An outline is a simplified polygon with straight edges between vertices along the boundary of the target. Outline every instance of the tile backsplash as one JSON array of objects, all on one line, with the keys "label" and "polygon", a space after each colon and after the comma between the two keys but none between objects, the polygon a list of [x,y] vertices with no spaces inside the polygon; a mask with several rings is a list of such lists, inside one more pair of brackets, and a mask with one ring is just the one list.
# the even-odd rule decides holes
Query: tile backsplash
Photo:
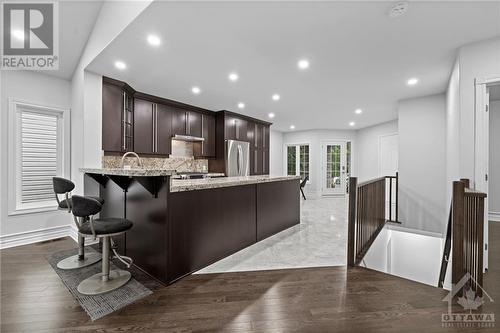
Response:
[{"label": "tile backsplash", "polygon": [[[158,169],[175,170],[179,172],[208,172],[208,160],[204,159],[195,159],[192,157],[175,157],[173,156],[168,158],[154,157],[141,157],[142,164],[142,168],[153,169]],[[107,155],[102,156],[102,168],[120,168],[121,160],[121,156]],[[138,163],[136,158],[132,156],[125,158],[125,165],[129,165],[133,168],[139,168]]]}]

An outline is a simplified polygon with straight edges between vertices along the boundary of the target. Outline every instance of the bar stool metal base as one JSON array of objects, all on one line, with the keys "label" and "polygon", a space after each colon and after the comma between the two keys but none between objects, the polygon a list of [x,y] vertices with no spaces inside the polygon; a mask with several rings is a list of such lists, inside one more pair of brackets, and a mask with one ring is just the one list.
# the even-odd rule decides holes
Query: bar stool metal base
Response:
[{"label": "bar stool metal base", "polygon": [[101,253],[86,253],[83,260],[80,260],[78,254],[69,257],[62,260],[57,263],[57,268],[64,270],[78,269],[84,267],[89,266],[98,262],[102,259]]},{"label": "bar stool metal base", "polygon": [[109,273],[109,278],[106,282],[102,280],[103,274],[101,273],[96,274],[84,280],[79,284],[77,289],[79,293],[86,295],[97,295],[112,291],[126,284],[131,278],[131,273],[126,270],[111,270]]}]

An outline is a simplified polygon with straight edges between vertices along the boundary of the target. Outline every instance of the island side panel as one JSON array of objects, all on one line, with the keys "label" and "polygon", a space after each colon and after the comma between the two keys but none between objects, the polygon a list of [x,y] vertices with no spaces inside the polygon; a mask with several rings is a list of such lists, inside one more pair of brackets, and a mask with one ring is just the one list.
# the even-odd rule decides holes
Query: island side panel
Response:
[{"label": "island side panel", "polygon": [[127,233],[127,255],[133,259],[135,265],[162,282],[167,283],[167,243],[168,211],[167,207],[169,191],[169,180],[166,176],[156,197],[147,190],[138,182],[136,176],[128,188],[126,204],[127,218],[132,221],[134,225]]},{"label": "island side panel", "polygon": [[169,240],[170,244],[169,281],[172,282],[190,273],[205,267],[256,242],[256,206],[255,185],[245,185],[229,187],[171,193],[169,198],[170,216]]},{"label": "island side panel", "polygon": [[257,192],[257,242],[295,225],[300,223],[300,184],[299,180],[291,180],[287,181],[280,181],[256,184]]}]

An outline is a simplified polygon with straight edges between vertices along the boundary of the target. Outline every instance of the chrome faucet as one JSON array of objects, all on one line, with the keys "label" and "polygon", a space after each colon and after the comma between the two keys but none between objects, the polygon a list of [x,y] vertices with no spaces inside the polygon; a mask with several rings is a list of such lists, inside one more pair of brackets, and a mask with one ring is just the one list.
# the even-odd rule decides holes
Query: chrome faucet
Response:
[{"label": "chrome faucet", "polygon": [[133,152],[126,152],[122,157],[120,166],[122,170],[124,168],[124,164],[125,158],[126,157],[129,155],[131,155],[135,156],[138,161],[139,168],[140,167],[142,167],[142,162],[140,158],[137,153]]}]

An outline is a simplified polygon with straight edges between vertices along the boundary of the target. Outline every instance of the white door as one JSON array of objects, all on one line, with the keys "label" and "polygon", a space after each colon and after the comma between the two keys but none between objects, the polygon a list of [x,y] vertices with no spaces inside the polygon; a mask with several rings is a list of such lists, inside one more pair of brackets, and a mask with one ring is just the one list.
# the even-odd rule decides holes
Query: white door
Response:
[{"label": "white door", "polygon": [[398,134],[392,134],[390,135],[380,136],[379,141],[379,176],[394,176],[398,170]]},{"label": "white door", "polygon": [[[399,147],[398,134],[390,134],[390,135],[379,136],[379,177],[388,176],[395,176],[398,169],[398,151]],[[391,215],[387,209],[386,214],[386,219],[390,218],[394,220],[396,215],[396,201],[395,180],[389,180],[392,181],[392,198],[389,202],[390,191],[386,189],[386,207],[388,207],[390,201],[392,204],[390,208],[392,213]]]},{"label": "white door", "polygon": [[345,195],[346,191],[346,142],[324,142],[322,146],[322,195]]}]

